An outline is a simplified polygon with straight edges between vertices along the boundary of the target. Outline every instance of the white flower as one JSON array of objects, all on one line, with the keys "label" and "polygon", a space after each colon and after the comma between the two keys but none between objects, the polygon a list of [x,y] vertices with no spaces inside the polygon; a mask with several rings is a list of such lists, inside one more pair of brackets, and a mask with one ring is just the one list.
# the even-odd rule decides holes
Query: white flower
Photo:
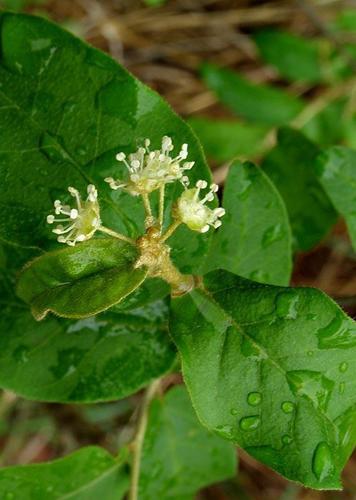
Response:
[{"label": "white flower", "polygon": [[185,170],[190,170],[193,166],[195,162],[183,162],[188,157],[188,144],[183,144],[179,153],[176,157],[171,158],[170,154],[174,148],[171,138],[165,135],[162,140],[161,150],[150,151],[149,147],[150,143],[149,139],[145,139],[144,147],[140,147],[135,153],[130,154],[127,159],[125,154],[121,152],[116,155],[117,161],[124,163],[128,171],[129,176],[128,180],[116,180],[111,177],[105,179],[113,190],[122,188],[134,195],[148,194],[162,187],[166,184],[183,179]]},{"label": "white flower", "polygon": [[57,218],[53,215],[47,215],[47,224],[60,223],[53,229],[53,233],[58,235],[57,242],[64,243],[73,246],[78,242],[84,241],[90,239],[101,225],[99,205],[97,199],[97,191],[94,185],[89,184],[87,188],[88,195],[86,200],[82,201],[78,190],[72,187],[68,188],[69,193],[75,198],[77,207],[73,208],[67,205],[63,205],[59,199],[54,202],[55,214],[58,216],[65,216]]},{"label": "white flower", "polygon": [[185,190],[177,201],[174,213],[175,218],[188,226],[192,230],[204,233],[208,231],[210,226],[216,228],[220,227],[222,223],[219,219],[225,214],[225,210],[221,207],[213,209],[209,208],[206,203],[214,200],[214,195],[218,190],[218,184],[211,184],[210,189],[203,199],[199,199],[201,189],[206,189],[208,185],[206,181],[200,180],[196,183],[196,187],[188,189],[188,183],[185,178]]}]

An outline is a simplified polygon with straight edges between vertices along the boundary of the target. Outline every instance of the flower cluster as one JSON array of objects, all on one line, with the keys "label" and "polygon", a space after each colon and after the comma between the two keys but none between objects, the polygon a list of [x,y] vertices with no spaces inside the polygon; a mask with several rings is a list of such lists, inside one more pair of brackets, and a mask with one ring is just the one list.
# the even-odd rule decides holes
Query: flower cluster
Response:
[{"label": "flower cluster", "polygon": [[110,187],[115,190],[121,188],[133,195],[146,195],[171,183],[178,180],[185,180],[184,172],[191,169],[194,165],[194,162],[185,162],[188,156],[188,144],[183,144],[178,155],[172,158],[170,155],[174,148],[171,138],[165,135],[162,140],[161,150],[149,151],[150,143],[149,138],[145,140],[144,147],[140,147],[135,153],[130,154],[127,159],[125,153],[121,152],[116,155],[116,159],[121,162],[126,166],[128,173],[128,180],[116,180],[111,177],[106,178],[105,181],[109,183]]},{"label": "flower cluster", "polygon": [[191,230],[203,233],[207,232],[210,227],[217,228],[222,225],[220,218],[225,214],[225,210],[221,207],[212,209],[205,204],[214,200],[214,195],[218,190],[218,184],[211,184],[208,193],[200,200],[200,191],[207,188],[208,184],[205,180],[199,180],[196,184],[196,188],[188,188],[189,184],[184,185],[185,190],[178,200],[174,212],[175,218],[188,226]]},{"label": "flower cluster", "polygon": [[47,224],[59,223],[52,231],[58,236],[57,241],[63,243],[73,246],[77,243],[90,239],[101,225],[97,191],[94,185],[90,184],[87,188],[87,199],[83,201],[78,190],[72,187],[68,188],[69,193],[75,198],[76,204],[76,208],[72,208],[68,205],[63,205],[60,200],[54,201],[55,215],[47,215]]}]

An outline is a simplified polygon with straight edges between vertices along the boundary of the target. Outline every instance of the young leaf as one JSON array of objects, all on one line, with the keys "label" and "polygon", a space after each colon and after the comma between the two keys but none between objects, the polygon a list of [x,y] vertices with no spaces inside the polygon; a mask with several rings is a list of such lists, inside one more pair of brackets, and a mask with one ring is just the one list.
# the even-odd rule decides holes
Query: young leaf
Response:
[{"label": "young leaf", "polygon": [[255,122],[270,125],[279,125],[286,124],[298,114],[303,108],[303,104],[301,100],[278,89],[265,85],[251,83],[243,77],[236,73],[228,69],[220,68],[211,64],[205,64],[202,69],[202,74],[204,81],[209,88],[216,93],[221,102],[227,106],[238,115]]},{"label": "young leaf", "polygon": [[[189,173],[192,182],[202,179],[210,180],[210,173],[205,161],[201,147],[191,130],[159,96],[130,75],[110,57],[86,44],[61,28],[41,18],[19,14],[2,13],[0,17],[1,35],[0,80],[0,228],[1,240],[25,246],[38,246],[47,250],[51,233],[45,222],[45,216],[51,211],[53,202],[62,198],[68,186],[74,186],[83,193],[90,182],[98,187],[102,224],[135,238],[143,232],[143,208],[139,199],[119,190],[114,193],[102,179],[109,176],[118,177],[121,171],[115,156],[117,152],[132,153],[147,136],[151,141],[152,149],[158,148],[164,135],[170,135],[177,149],[185,142],[189,147],[189,160],[195,160],[195,166]],[[205,254],[210,235],[203,236],[182,227],[179,238],[172,239],[173,249],[178,265],[193,269]],[[167,189],[167,201],[177,197],[179,188]]]},{"label": "young leaf", "polygon": [[262,165],[263,170],[267,173],[281,194],[287,208],[293,233],[295,250],[308,250],[318,243],[328,232],[337,219],[337,214],[325,193],[318,179],[315,171],[316,159],[320,152],[319,148],[297,131],[289,128],[282,128],[278,134],[278,144],[266,157]]},{"label": "young leaf", "polygon": [[201,426],[193,410],[188,394],[183,386],[175,387],[162,398],[154,400],[151,405],[147,430],[143,449],[139,487],[139,496],[140,500],[165,499],[191,499],[201,488],[234,476],[236,472],[237,453],[233,446],[222,439],[209,432]]},{"label": "young leaf", "polygon": [[63,458],[49,462],[23,466],[13,466],[0,469],[0,498],[18,500],[27,499],[33,499],[50,500],[61,499],[86,500],[98,498],[105,498],[105,500],[118,500],[124,497],[128,487],[129,480],[127,472],[121,463],[112,457],[108,452],[101,448],[92,446],[84,448]]},{"label": "young leaf", "polygon": [[30,304],[32,313],[37,320],[43,319],[50,311],[62,317],[73,318],[82,318],[94,315],[118,303],[137,288],[144,281],[147,271],[143,268],[135,269],[134,264],[137,257],[137,252],[134,246],[115,239],[102,239],[90,240],[73,247],[69,247],[45,254],[35,259],[25,267],[20,276],[17,289],[18,296],[26,302]]},{"label": "young leaf", "polygon": [[264,29],[254,34],[254,39],[264,61],[273,66],[278,70],[281,75],[292,81],[302,81],[310,83],[320,83],[323,79],[323,74],[320,55],[318,47],[315,41],[306,39],[289,33],[274,29]]},{"label": "young leaf", "polygon": [[263,144],[263,140],[267,133],[268,129],[266,126],[244,123],[236,121],[216,120],[200,117],[193,117],[188,122],[196,133],[203,146],[207,157],[217,162],[225,162],[230,161],[237,156],[254,156],[262,152],[264,148]]},{"label": "young leaf", "polygon": [[356,344],[356,325],[336,304],[320,291],[309,288],[288,288],[257,284],[224,271],[214,271],[204,277],[201,287],[173,301],[170,329],[181,356],[184,377],[196,411],[201,421],[211,430],[242,447],[253,456],[288,478],[317,489],[340,489],[340,473],[354,447],[356,436],[356,396],[354,387]]},{"label": "young leaf", "polygon": [[204,267],[204,271],[222,268],[248,278],[261,282],[280,285],[285,285],[289,283],[292,265],[291,234],[287,212],[284,203],[276,189],[262,170],[251,163],[234,162],[231,167],[224,188],[223,206],[226,210],[222,226],[214,235],[208,256]]},{"label": "young leaf", "polygon": [[347,224],[353,247],[356,251],[356,151],[340,146],[335,146],[321,153],[318,158],[317,169],[320,181],[338,212],[344,217]]}]

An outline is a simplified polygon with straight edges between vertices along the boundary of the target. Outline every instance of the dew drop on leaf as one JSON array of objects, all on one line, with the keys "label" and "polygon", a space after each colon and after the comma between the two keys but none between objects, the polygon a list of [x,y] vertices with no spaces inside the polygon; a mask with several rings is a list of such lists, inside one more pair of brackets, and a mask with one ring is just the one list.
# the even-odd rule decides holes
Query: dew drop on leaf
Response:
[{"label": "dew drop on leaf", "polygon": [[283,235],[282,226],[281,224],[277,224],[275,225],[270,227],[264,232],[261,243],[263,248],[267,247],[268,246],[274,242],[280,240]]},{"label": "dew drop on leaf", "polygon": [[339,370],[341,373],[345,373],[347,371],[348,367],[348,363],[346,362],[342,362],[339,366]]},{"label": "dew drop on leaf", "polygon": [[239,424],[241,429],[245,431],[254,430],[258,428],[260,424],[261,421],[260,416],[256,415],[252,416],[243,417],[242,419],[241,419]]},{"label": "dew drop on leaf", "polygon": [[248,394],[247,401],[249,405],[253,406],[257,406],[261,403],[262,399],[262,395],[258,392],[252,392]]},{"label": "dew drop on leaf", "polygon": [[332,456],[332,452],[329,446],[326,442],[320,442],[315,449],[312,461],[312,469],[315,476],[320,482],[331,476],[334,472],[335,468]]},{"label": "dew drop on leaf", "polygon": [[287,292],[283,292],[277,295],[275,304],[277,316],[282,319],[296,319],[298,314],[297,307],[299,299],[297,294],[291,291]]},{"label": "dew drop on leaf", "polygon": [[293,412],[295,408],[295,404],[293,402],[289,401],[284,401],[281,406],[282,410],[284,413],[289,414]]},{"label": "dew drop on leaf", "polygon": [[234,416],[238,414],[238,410],[236,408],[232,408],[230,411],[231,415],[235,415]]},{"label": "dew drop on leaf", "polygon": [[285,445],[289,445],[293,440],[291,436],[287,434],[285,435],[283,435],[281,439],[283,444]]}]

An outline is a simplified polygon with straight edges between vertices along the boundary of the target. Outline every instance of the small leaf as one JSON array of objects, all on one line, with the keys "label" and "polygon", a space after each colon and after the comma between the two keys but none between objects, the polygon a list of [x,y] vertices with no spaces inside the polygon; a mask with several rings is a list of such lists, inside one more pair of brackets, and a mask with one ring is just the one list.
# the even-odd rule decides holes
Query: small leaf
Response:
[{"label": "small leaf", "polygon": [[231,167],[224,188],[223,206],[226,210],[221,227],[214,235],[209,253],[204,267],[204,271],[221,268],[260,282],[282,285],[288,285],[290,277],[292,264],[291,239],[291,233],[288,216],[284,203],[274,186],[262,170],[251,163],[234,162]]},{"label": "small leaf", "polygon": [[302,81],[310,83],[320,83],[323,79],[323,71],[319,49],[317,43],[313,40],[302,38],[287,32],[274,29],[264,29],[254,34],[253,37],[264,61],[276,68],[281,75],[292,81]]},{"label": "small leaf", "polygon": [[188,394],[183,386],[177,386],[172,389],[162,398],[154,400],[150,408],[148,425],[143,449],[139,487],[139,498],[143,500],[162,499],[191,499],[201,488],[234,476],[236,472],[237,453],[233,446],[203,428],[199,422],[192,407]]},{"label": "small leaf", "polygon": [[337,211],[344,217],[347,224],[353,247],[356,251],[356,151],[340,146],[335,146],[322,152],[318,158],[317,170],[320,181]]},{"label": "small leaf", "polygon": [[282,128],[278,134],[278,144],[266,157],[262,165],[263,169],[274,183],[285,202],[289,216],[293,234],[295,250],[308,250],[318,243],[329,231],[337,219],[337,215],[331,203],[321,185],[315,171],[316,159],[320,152],[319,148],[297,131],[289,128]]},{"label": "small leaf", "polygon": [[97,239],[84,242],[74,247],[70,247],[47,253],[35,259],[25,267],[20,276],[17,289],[18,296],[31,305],[31,311],[37,320],[43,319],[50,311],[62,317],[73,318],[84,318],[98,313],[118,303],[135,290],[143,281],[147,273],[146,269],[135,269],[134,264],[137,257],[136,249],[132,245],[113,239]]},{"label": "small leaf", "polygon": [[31,499],[51,500],[69,498],[77,500],[85,500],[97,498],[105,498],[105,500],[118,500],[123,498],[128,488],[129,479],[125,468],[104,449],[92,446],[84,448],[63,458],[49,462],[31,465],[7,467],[0,469],[0,498],[13,500]]},{"label": "small leaf", "polygon": [[[343,98],[334,101],[329,104],[320,112],[309,121],[302,127],[302,132],[311,140],[321,146],[330,146],[343,140],[347,134],[347,121],[344,116],[344,112],[347,99]],[[339,123],[337,127],[335,127],[335,123]]]},{"label": "small leaf", "polygon": [[202,69],[202,74],[204,81],[209,88],[216,93],[221,102],[238,115],[255,122],[270,125],[279,125],[286,124],[298,114],[303,108],[303,102],[299,99],[279,89],[265,85],[252,83],[233,71],[210,64],[205,64]]},{"label": "small leaf", "polygon": [[263,140],[267,133],[268,128],[264,126],[234,121],[219,120],[200,117],[193,117],[188,122],[195,132],[203,145],[207,157],[217,162],[227,162],[240,155],[248,157],[255,156],[264,150]]},{"label": "small leaf", "polygon": [[202,287],[172,301],[171,333],[180,353],[185,381],[199,419],[211,430],[242,447],[250,454],[287,478],[317,489],[337,489],[341,488],[340,473],[353,450],[356,437],[356,395],[354,390],[356,345],[356,325],[333,301],[320,291],[309,288],[288,288],[257,284],[224,271],[215,271],[204,276]]}]

